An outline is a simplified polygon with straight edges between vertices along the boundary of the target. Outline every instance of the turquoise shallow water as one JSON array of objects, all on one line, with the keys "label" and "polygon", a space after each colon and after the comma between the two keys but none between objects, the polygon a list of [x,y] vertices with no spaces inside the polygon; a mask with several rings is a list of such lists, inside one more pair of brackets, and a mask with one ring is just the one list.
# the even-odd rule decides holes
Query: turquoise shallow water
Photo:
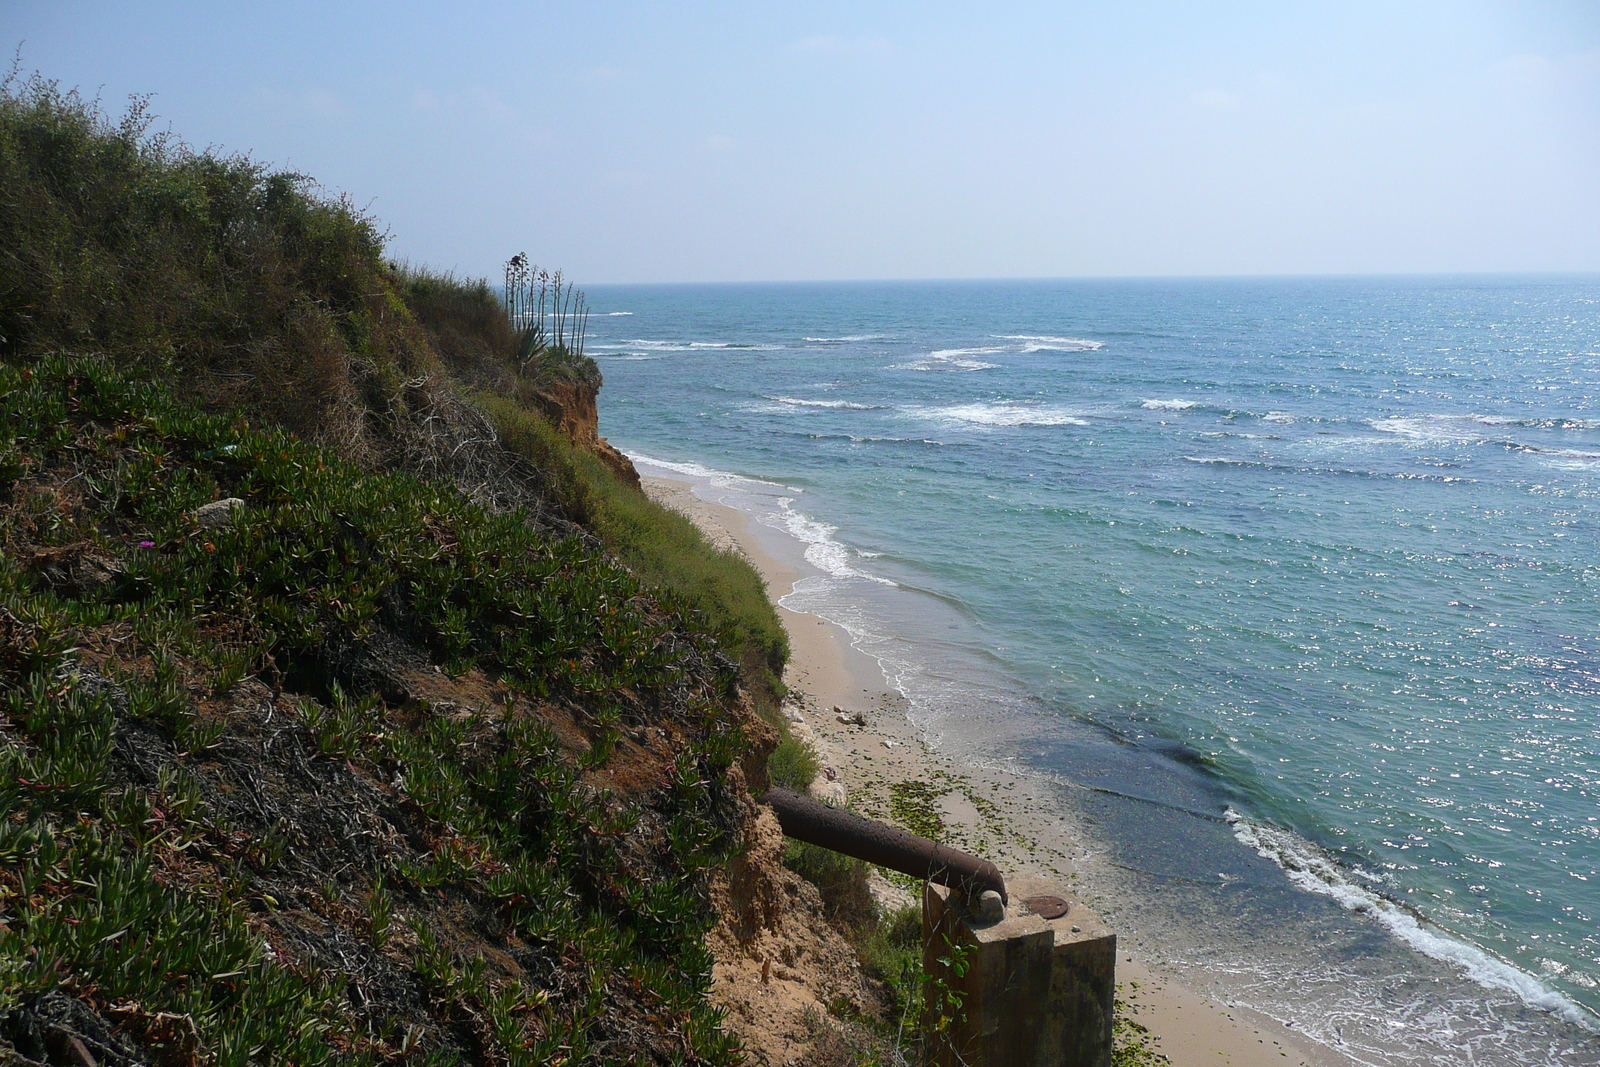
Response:
[{"label": "turquoise shallow water", "polygon": [[[1245,998],[1372,1062],[1595,1062],[1600,989],[1600,279],[1477,278],[607,287],[591,289],[590,349],[605,373],[601,431],[626,450],[696,470],[802,538],[820,571],[790,602],[847,623],[942,743],[978,758],[1011,758],[1057,775],[1104,832],[1132,905],[1124,920],[1156,934],[1189,930],[1195,966],[1232,971]],[[1220,959],[1206,944],[1249,938],[1248,923],[1294,913],[1267,944]],[[1272,1000],[1289,987],[1322,999],[1311,1007]]]}]

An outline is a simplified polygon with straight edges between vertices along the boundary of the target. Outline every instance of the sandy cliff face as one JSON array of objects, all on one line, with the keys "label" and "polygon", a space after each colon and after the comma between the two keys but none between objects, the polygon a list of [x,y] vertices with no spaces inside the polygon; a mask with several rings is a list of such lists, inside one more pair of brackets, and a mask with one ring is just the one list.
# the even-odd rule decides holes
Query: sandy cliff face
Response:
[{"label": "sandy cliff face", "polygon": [[711,999],[729,1011],[727,1025],[760,1062],[783,1064],[805,1062],[818,1037],[817,1025],[830,1025],[830,1006],[847,1014],[877,1014],[881,1009],[876,992],[864,975],[854,950],[826,919],[818,889],[782,865],[785,838],[770,807],[751,803],[746,822],[746,850],[712,880],[712,899],[720,920],[706,940],[714,959]]},{"label": "sandy cliff face", "polygon": [[543,387],[536,399],[543,414],[566,436],[576,444],[595,455],[613,472],[636,487],[640,484],[639,474],[629,459],[598,434],[597,396],[600,387],[580,382],[557,382]]}]

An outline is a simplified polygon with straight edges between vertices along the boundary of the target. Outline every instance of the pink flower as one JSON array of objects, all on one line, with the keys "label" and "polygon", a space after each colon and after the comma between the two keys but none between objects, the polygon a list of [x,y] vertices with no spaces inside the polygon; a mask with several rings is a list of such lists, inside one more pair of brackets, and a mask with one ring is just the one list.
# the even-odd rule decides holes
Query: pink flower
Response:
[{"label": "pink flower", "polygon": [[140,548],[151,548],[155,547],[155,543],[153,541],[145,540],[138,543]]}]

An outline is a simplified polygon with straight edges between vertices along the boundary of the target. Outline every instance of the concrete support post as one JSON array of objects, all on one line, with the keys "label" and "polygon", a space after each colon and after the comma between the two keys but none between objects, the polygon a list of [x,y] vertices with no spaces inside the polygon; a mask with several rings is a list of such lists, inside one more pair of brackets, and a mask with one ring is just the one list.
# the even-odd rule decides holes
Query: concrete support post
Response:
[{"label": "concrete support post", "polygon": [[[958,892],[929,884],[924,898],[924,936],[928,1010],[923,1022],[930,1046],[929,1064],[947,1067],[1109,1067],[1111,1060],[1116,936],[1081,903],[1047,883],[1032,879],[1011,881],[1011,904],[997,922],[975,920]],[[1058,908],[1030,901],[1052,901],[1067,905],[1065,913],[1049,918]]]}]

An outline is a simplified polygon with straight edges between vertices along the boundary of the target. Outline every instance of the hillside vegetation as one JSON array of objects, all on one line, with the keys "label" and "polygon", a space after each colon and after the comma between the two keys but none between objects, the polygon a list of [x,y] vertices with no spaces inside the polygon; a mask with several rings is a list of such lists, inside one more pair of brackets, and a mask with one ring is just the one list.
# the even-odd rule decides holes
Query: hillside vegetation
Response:
[{"label": "hillside vegetation", "polygon": [[447,480],[498,509],[523,507],[547,524],[575,523],[595,534],[678,607],[699,613],[764,698],[775,690],[787,653],[786,640],[757,575],[743,561],[712,550],[682,517],[652,504],[552,426],[559,386],[600,384],[593,361],[557,347],[531,363],[522,361],[502,303],[487,283],[386,262],[378,224],[343,199],[322,198],[307,177],[274,171],[247,158],[193,152],[168,135],[149,135],[150,117],[140,101],[115,126],[75,95],[38,79],[0,92],[0,353],[13,360],[66,351],[103,354],[117,366],[169,384],[180,397],[210,411],[237,413],[283,429],[368,469],[406,469],[432,480]]},{"label": "hillside vegetation", "polygon": [[38,80],[0,92],[0,1054],[32,1063],[735,1063],[739,1056],[707,1003],[710,872],[737,851],[772,741],[746,694],[771,696],[786,653],[780,627],[749,565],[709,548],[682,518],[656,507],[552,421],[554,385],[582,385],[592,366],[519,361],[488,285],[387,264],[375,222],[300,178],[149,135],[141,106],[115,126],[78,98]]}]

